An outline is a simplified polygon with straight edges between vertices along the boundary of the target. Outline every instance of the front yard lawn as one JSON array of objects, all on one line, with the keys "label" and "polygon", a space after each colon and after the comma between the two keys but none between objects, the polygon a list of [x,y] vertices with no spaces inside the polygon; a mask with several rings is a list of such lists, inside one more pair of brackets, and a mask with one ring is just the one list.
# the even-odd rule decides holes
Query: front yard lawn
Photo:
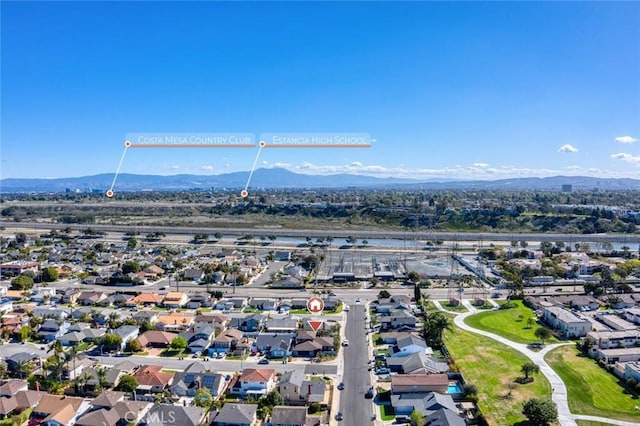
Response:
[{"label": "front yard lawn", "polygon": [[599,366],[595,360],[580,355],[576,348],[572,345],[566,345],[553,350],[546,355],[545,359],[563,380],[568,389],[568,399],[570,408],[573,413],[598,416],[612,419],[634,421],[640,420],[640,412],[635,408],[640,405],[640,400],[627,393],[622,386],[618,384],[618,379]]},{"label": "front yard lawn", "polygon": [[489,424],[507,424],[511,425],[526,420],[521,412],[523,402],[534,397],[551,398],[551,386],[545,377],[541,374],[534,374],[534,382],[523,385],[516,383],[517,378],[522,377],[521,368],[529,359],[517,351],[486,337],[464,331],[454,326],[452,331],[446,331],[444,335],[445,345],[467,382],[476,385],[478,389],[478,401],[479,407]]},{"label": "front yard lawn", "polygon": [[380,416],[383,421],[393,421],[395,418],[395,413],[393,407],[390,405],[380,405]]},{"label": "front yard lawn", "polygon": [[[472,315],[465,319],[465,323],[476,328],[499,335],[515,342],[528,344],[541,341],[534,335],[535,331],[540,325],[535,322],[529,326],[528,322],[529,318],[535,318],[535,313],[529,308],[523,305],[521,301],[517,300],[512,302],[515,306],[515,308],[494,310],[487,312],[483,312]],[[553,337],[545,343],[557,342],[557,338]]]}]

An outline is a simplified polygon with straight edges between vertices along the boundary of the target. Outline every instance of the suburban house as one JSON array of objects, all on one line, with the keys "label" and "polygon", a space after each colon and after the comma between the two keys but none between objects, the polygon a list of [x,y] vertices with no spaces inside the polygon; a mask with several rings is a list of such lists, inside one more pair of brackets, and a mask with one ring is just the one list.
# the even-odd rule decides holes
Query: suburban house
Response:
[{"label": "suburban house", "polygon": [[268,421],[265,424],[265,426],[305,426],[307,421],[307,407],[274,406]]},{"label": "suburban house", "polygon": [[206,417],[206,412],[204,408],[193,406],[188,406],[161,404],[155,404],[144,416],[141,423],[147,426],[163,426],[171,424],[185,426],[198,426],[202,424],[207,424]]},{"label": "suburban house", "polygon": [[229,319],[226,315],[216,314],[201,314],[195,316],[194,321],[194,326],[199,327],[205,325],[209,325],[213,326],[217,330],[222,330],[226,329],[229,323]]},{"label": "suburban house", "polygon": [[213,345],[217,352],[227,352],[233,350],[237,344],[242,339],[244,334],[240,331],[236,329],[231,328],[220,333],[213,341]]},{"label": "suburban house", "polygon": [[189,328],[192,324],[194,319],[193,314],[185,312],[180,312],[174,311],[166,314],[159,315],[156,324],[156,328],[161,330],[168,331],[183,331]]},{"label": "suburban house", "polygon": [[429,393],[413,393],[391,394],[391,404],[395,410],[396,416],[404,416],[409,417],[414,410],[421,412],[425,419],[442,409],[450,411],[453,415],[458,417],[459,421],[455,423],[444,423],[452,426],[465,425],[465,421],[458,415],[459,411],[452,397],[447,394],[442,394],[435,392]]},{"label": "suburban house", "polygon": [[15,277],[26,272],[31,271],[37,273],[41,265],[37,262],[32,262],[24,260],[13,260],[13,261],[0,264],[0,277],[5,278],[11,277]]},{"label": "suburban house", "polygon": [[52,319],[48,319],[39,327],[37,335],[43,341],[47,342],[51,342],[57,339],[65,334],[70,325],[68,322],[59,321]]},{"label": "suburban house", "polygon": [[142,348],[168,348],[174,338],[178,337],[178,334],[159,330],[149,330],[139,335],[136,339]]},{"label": "suburban house", "polygon": [[589,331],[591,331],[591,323],[587,320],[580,318],[573,313],[557,306],[551,306],[543,309],[543,318],[546,323],[553,328],[559,331],[564,338],[577,338],[586,336]]},{"label": "suburban house", "polygon": [[94,305],[107,298],[107,294],[103,292],[93,291],[81,291],[76,300],[78,304],[86,306],[90,306]]},{"label": "suburban house", "polygon": [[299,370],[290,370],[283,373],[278,383],[277,389],[287,404],[301,404],[305,402],[304,399],[300,395],[300,391],[304,378],[303,372]]},{"label": "suburban house", "polygon": [[175,291],[167,293],[162,302],[165,307],[169,309],[177,309],[185,306],[188,300],[188,296],[183,292]]},{"label": "suburban house", "polygon": [[260,331],[264,326],[265,320],[266,322],[266,317],[260,314],[250,314],[240,317],[235,317],[230,319],[229,328],[236,328],[241,331],[250,333],[254,333]]},{"label": "suburban house", "polygon": [[266,352],[268,358],[284,358],[290,356],[291,354],[290,348],[293,341],[293,337],[290,333],[282,334],[261,333],[256,337],[255,348],[261,352]]},{"label": "suburban house", "polygon": [[278,303],[276,299],[270,298],[253,298],[251,302],[250,301],[250,306],[255,309],[266,311],[274,311],[278,308]]},{"label": "suburban house", "polygon": [[179,396],[194,396],[199,388],[207,388],[214,399],[220,398],[224,393],[228,383],[223,375],[208,371],[202,363],[194,362],[188,366],[184,371],[175,373],[170,389],[172,394]]},{"label": "suburban house", "polygon": [[121,352],[125,347],[127,342],[137,338],[139,334],[139,327],[130,325],[123,325],[112,331],[122,339],[122,342],[120,348]]},{"label": "suburban house", "polygon": [[21,379],[10,379],[3,383],[0,387],[0,397],[10,397],[20,391],[24,391],[28,390],[28,381]]},{"label": "suburban house", "polygon": [[133,376],[138,384],[136,391],[141,394],[159,393],[168,388],[174,376],[174,373],[162,372],[163,367],[156,365],[144,365],[134,372]]},{"label": "suburban house", "polygon": [[409,312],[405,310],[392,310],[389,315],[381,316],[379,318],[382,330],[387,330],[391,329],[398,330],[411,330],[415,329],[417,321],[416,317]]},{"label": "suburban house", "polygon": [[411,335],[398,339],[394,349],[395,349],[395,355],[404,354],[408,354],[420,352],[431,354],[434,352],[427,345],[426,341],[420,337],[414,335]]},{"label": "suburban house", "polygon": [[252,395],[257,397],[264,396],[274,388],[276,375],[274,369],[263,369],[245,368],[238,380],[233,391],[243,396],[247,396]]},{"label": "suburban house", "polygon": [[276,333],[294,333],[297,331],[299,322],[297,319],[286,316],[281,318],[268,318],[265,323],[265,330],[269,332]]},{"label": "suburban house", "polygon": [[139,325],[146,322],[153,325],[157,323],[159,316],[159,312],[152,310],[140,310],[132,316],[135,321]]},{"label": "suburban house", "polygon": [[198,268],[188,268],[190,269],[186,269],[183,273],[183,278],[185,281],[189,281],[200,282],[203,278],[204,280],[204,275],[205,275],[203,270]]},{"label": "suburban house", "polygon": [[225,403],[223,407],[218,412],[213,419],[211,426],[254,426],[258,424],[257,412],[258,404],[247,404]]},{"label": "suburban house", "polygon": [[157,306],[161,305],[164,297],[162,295],[151,293],[140,293],[140,294],[132,298],[125,302],[125,306],[129,307],[146,306],[150,307]]},{"label": "suburban house", "polygon": [[89,358],[83,356],[79,356],[71,363],[67,363],[62,370],[62,378],[65,380],[73,380],[81,376],[85,370],[93,369],[97,363]]},{"label": "suburban house", "polygon": [[203,353],[211,344],[215,334],[214,328],[209,325],[204,325],[206,326],[193,327],[187,331],[180,333],[180,336],[186,338],[188,345],[188,350],[193,353]]},{"label": "suburban house", "polygon": [[447,374],[403,374],[391,376],[391,393],[394,395],[405,393],[420,393],[437,392],[442,394],[446,394],[448,389],[449,381]]},{"label": "suburban house", "polygon": [[316,337],[312,340],[305,340],[295,345],[292,349],[292,355],[296,357],[315,357],[322,353],[335,353],[336,350],[333,338],[322,336],[320,337]]},{"label": "suburban house", "polygon": [[450,366],[445,362],[439,361],[427,355],[423,352],[417,352],[406,355],[387,357],[385,362],[388,368],[393,372],[397,372],[401,374],[435,373],[443,373],[448,371]]},{"label": "suburban house", "polygon": [[45,394],[35,406],[32,412],[30,419],[38,421],[43,425],[54,426],[65,426],[69,424],[73,424],[83,400],[82,398],[71,397],[62,395],[57,395]]},{"label": "suburban house", "polygon": [[318,403],[326,405],[328,402],[328,398],[325,398],[327,391],[327,386],[323,380],[304,380],[300,388],[300,398],[304,400],[307,403]]}]

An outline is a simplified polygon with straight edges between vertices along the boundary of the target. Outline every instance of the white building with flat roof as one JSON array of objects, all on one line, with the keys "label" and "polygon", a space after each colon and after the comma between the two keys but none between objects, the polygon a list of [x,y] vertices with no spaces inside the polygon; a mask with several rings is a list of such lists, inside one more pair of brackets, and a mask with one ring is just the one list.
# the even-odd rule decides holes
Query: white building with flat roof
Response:
[{"label": "white building with flat roof", "polygon": [[573,313],[560,307],[553,306],[543,308],[543,318],[546,323],[554,329],[558,330],[563,338],[577,338],[586,336],[589,331],[591,331],[591,323],[587,320],[580,318]]}]

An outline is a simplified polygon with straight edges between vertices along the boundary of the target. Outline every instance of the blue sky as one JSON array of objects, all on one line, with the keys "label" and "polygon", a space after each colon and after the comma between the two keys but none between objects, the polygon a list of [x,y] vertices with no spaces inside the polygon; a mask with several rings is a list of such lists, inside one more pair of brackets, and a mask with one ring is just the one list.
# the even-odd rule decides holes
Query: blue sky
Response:
[{"label": "blue sky", "polygon": [[[640,177],[640,2],[406,2],[188,2],[1,2],[1,178],[78,176],[117,171],[126,133],[236,132],[260,134],[266,132],[365,132],[376,138],[370,149],[263,149],[257,162],[260,167],[284,167],[297,172],[324,174],[341,172],[422,178],[487,179],[566,174],[608,177]],[[251,169],[258,149],[157,149],[128,149],[120,172],[152,174],[207,174]]]}]

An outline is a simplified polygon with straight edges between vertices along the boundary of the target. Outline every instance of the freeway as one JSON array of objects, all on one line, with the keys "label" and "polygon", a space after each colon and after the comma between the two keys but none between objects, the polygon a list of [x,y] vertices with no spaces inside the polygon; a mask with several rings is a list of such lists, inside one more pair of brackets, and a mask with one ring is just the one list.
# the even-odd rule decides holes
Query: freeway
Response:
[{"label": "freeway", "polygon": [[402,240],[407,238],[428,240],[439,239],[446,241],[472,240],[481,241],[540,241],[598,242],[604,242],[634,244],[640,244],[640,234],[576,234],[554,233],[501,233],[479,232],[451,232],[430,230],[422,232],[408,231],[395,231],[385,230],[381,231],[369,230],[303,229],[243,228],[178,227],[174,226],[135,226],[96,224],[86,225],[51,223],[19,222],[0,222],[0,226],[8,230],[15,229],[63,229],[68,228],[79,231],[89,228],[99,231],[112,232],[124,232],[134,231],[143,234],[151,232],[163,232],[167,234],[191,234],[200,233],[211,234],[217,232],[221,232],[227,235],[243,236],[249,233],[258,233],[265,236],[288,237],[321,237],[346,238],[353,235],[360,239],[398,239]]},{"label": "freeway", "polygon": [[344,416],[342,424],[351,426],[370,425],[373,414],[372,405],[364,396],[366,392],[371,386],[371,376],[367,369],[369,356],[369,348],[365,336],[366,306],[362,304],[354,304],[347,315],[345,335],[350,345],[343,348],[344,352],[343,358],[344,366],[342,382],[346,385],[340,396],[340,410]]}]

